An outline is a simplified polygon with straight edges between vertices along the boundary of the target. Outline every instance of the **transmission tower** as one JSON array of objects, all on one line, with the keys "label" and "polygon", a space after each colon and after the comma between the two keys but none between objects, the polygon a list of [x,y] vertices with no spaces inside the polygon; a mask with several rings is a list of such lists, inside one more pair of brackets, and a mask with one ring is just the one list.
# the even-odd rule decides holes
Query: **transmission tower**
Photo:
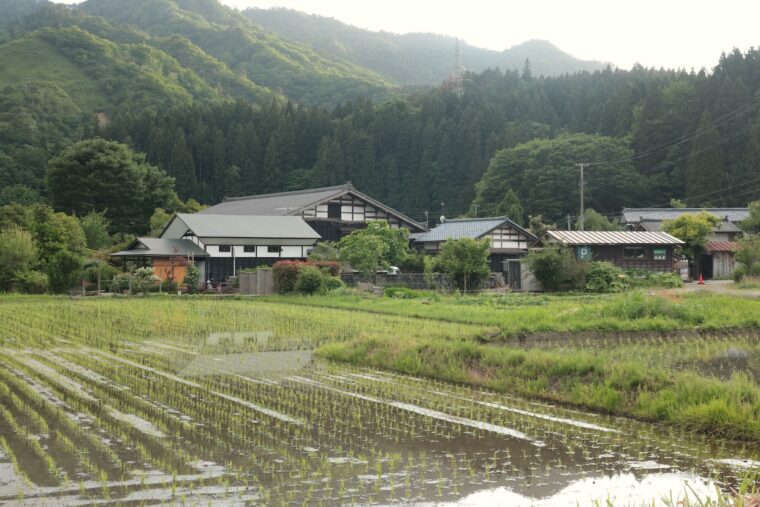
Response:
[{"label": "transmission tower", "polygon": [[452,77],[452,89],[453,93],[460,97],[463,95],[464,91],[463,82],[464,68],[461,62],[461,51],[458,37],[455,41],[455,65]]}]

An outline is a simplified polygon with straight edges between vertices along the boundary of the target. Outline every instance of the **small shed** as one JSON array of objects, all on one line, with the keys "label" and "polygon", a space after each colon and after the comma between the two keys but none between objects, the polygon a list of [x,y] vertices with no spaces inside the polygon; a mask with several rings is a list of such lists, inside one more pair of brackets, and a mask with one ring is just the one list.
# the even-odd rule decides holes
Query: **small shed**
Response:
[{"label": "small shed", "polygon": [[185,239],[139,237],[129,244],[125,250],[111,254],[111,257],[134,262],[139,265],[153,267],[154,273],[164,281],[170,280],[183,284],[188,263],[194,260],[201,264],[210,255],[192,241]]},{"label": "small shed", "polygon": [[741,243],[730,241],[709,241],[705,246],[705,253],[702,257],[701,265],[702,269],[702,273],[705,278],[724,279],[728,279],[733,275],[735,264],[735,253],[741,247]]},{"label": "small shed", "polygon": [[548,231],[540,243],[545,244],[559,244],[572,248],[575,255],[579,260],[594,261],[604,261],[612,263],[624,270],[637,270],[657,272],[673,272],[675,267],[674,263],[675,259],[674,249],[685,242],[669,234],[662,232],[624,231],[554,231]]}]

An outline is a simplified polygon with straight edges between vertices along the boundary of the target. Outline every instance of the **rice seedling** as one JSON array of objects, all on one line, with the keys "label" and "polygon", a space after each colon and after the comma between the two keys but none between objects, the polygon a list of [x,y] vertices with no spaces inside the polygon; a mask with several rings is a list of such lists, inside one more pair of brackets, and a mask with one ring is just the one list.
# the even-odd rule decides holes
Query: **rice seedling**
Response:
[{"label": "rice seedling", "polygon": [[[527,395],[559,387],[535,374],[548,370],[561,379],[600,377],[606,387],[624,392],[658,386],[660,371],[691,374],[710,380],[704,389],[726,384],[733,399],[753,399],[755,377],[734,377],[736,373],[754,375],[733,350],[747,352],[750,366],[758,345],[752,333],[700,335],[694,340],[653,336],[642,339],[611,337],[595,342],[587,336],[554,341],[543,356],[530,347],[516,349],[484,343],[504,334],[504,320],[487,321],[483,310],[505,313],[553,306],[551,298],[539,304],[452,302],[472,308],[473,322],[357,310],[311,307],[287,303],[193,298],[176,299],[90,300],[0,298],[0,484],[0,504],[34,501],[40,503],[210,503],[214,502],[319,505],[452,501],[503,486],[516,494],[549,497],[589,479],[621,480],[633,472],[656,478],[674,474],[667,487],[679,488],[684,477],[696,485],[704,477],[716,478],[727,495],[740,490],[742,471],[753,467],[757,458],[751,445],[682,430],[689,425],[668,426],[589,413],[582,409],[515,396],[522,391],[502,378],[492,385],[486,382],[500,367],[534,376],[531,382],[521,381]],[[324,344],[323,350],[359,364],[362,354],[388,369],[380,370],[323,361],[310,352]],[[569,385],[569,393],[595,399],[578,384]],[[559,305],[597,305],[599,300],[566,300]],[[618,365],[608,370],[596,365],[604,360]],[[407,355],[411,342],[416,355]]]}]

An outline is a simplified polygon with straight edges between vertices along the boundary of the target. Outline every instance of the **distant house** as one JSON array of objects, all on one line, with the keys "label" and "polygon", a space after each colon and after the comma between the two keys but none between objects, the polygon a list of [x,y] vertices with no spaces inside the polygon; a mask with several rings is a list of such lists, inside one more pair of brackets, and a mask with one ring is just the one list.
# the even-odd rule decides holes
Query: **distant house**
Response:
[{"label": "distant house", "polygon": [[387,221],[391,227],[406,228],[412,233],[426,232],[427,228],[409,217],[391,208],[354,188],[351,183],[337,186],[250,196],[226,198],[221,203],[201,211],[200,214],[258,216],[285,216],[302,217],[324,240],[335,241],[352,232],[365,226],[367,222],[379,220]]},{"label": "distant house", "polygon": [[141,237],[136,239],[124,250],[111,255],[114,259],[118,259],[125,263],[130,261],[141,267],[149,266],[153,268],[155,274],[165,281],[172,280],[182,284],[184,280],[189,259],[193,259],[197,262],[203,262],[209,255],[205,250],[192,241],[183,239],[155,238]]},{"label": "distant house", "polygon": [[140,238],[124,251],[112,255],[117,258],[130,259],[153,265],[157,275],[162,276],[157,268],[168,258],[167,253],[177,256],[193,257],[201,271],[203,280],[214,282],[224,281],[227,277],[236,275],[240,269],[272,264],[278,260],[294,260],[306,258],[320,236],[299,216],[242,216],[238,215],[186,214],[181,213],[174,216],[167,225],[159,238]]},{"label": "distant house", "polygon": [[589,261],[606,261],[614,264],[624,270],[640,270],[656,272],[674,272],[676,268],[674,253],[674,248],[685,243],[665,232],[625,231],[564,231],[550,230],[541,240],[541,244],[559,244],[571,248],[577,259]]},{"label": "distant house", "polygon": [[630,230],[641,231],[660,231],[664,221],[674,219],[686,214],[697,214],[704,211],[716,216],[721,220],[714,229],[705,249],[706,251],[699,263],[704,278],[729,278],[733,274],[735,253],[739,246],[738,240],[742,234],[740,223],[750,216],[748,208],[624,208],[621,214],[620,223]]},{"label": "distant house", "polygon": [[506,282],[512,285],[520,278],[520,263],[510,261],[519,259],[527,255],[529,246],[537,239],[534,235],[505,216],[499,217],[459,219],[444,220],[441,224],[427,232],[412,235],[413,244],[416,249],[428,254],[437,254],[444,241],[465,238],[470,238],[478,240],[487,238],[490,242],[490,254],[489,259],[491,271],[495,273],[503,273]]}]

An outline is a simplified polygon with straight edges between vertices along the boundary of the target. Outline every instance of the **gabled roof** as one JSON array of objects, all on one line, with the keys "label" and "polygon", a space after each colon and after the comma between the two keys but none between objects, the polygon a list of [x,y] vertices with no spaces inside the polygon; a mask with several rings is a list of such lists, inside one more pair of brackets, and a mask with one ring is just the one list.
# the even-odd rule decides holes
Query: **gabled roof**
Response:
[{"label": "gabled roof", "polygon": [[[176,220],[180,221],[196,236],[200,238],[256,238],[279,239],[321,239],[320,235],[309,226],[300,216],[259,216],[221,215],[197,213],[193,214],[178,213],[169,223],[162,234],[164,236],[170,228],[177,230],[173,225]],[[184,230],[180,233],[184,234]]]},{"label": "gabled roof", "polygon": [[749,216],[748,208],[623,208],[620,222],[624,224],[629,223],[637,223],[643,221],[661,221],[674,219],[684,214],[695,214],[705,211],[718,217],[723,220],[727,219],[730,222],[739,222],[745,219]]},{"label": "gabled roof", "polygon": [[234,215],[256,215],[277,216],[300,215],[304,210],[340,197],[349,193],[417,228],[422,231],[427,230],[424,226],[411,218],[387,206],[354,188],[350,182],[342,185],[294,191],[239,197],[226,198],[219,204],[202,210],[199,214]]},{"label": "gabled roof", "polygon": [[412,239],[417,242],[442,242],[450,239],[454,240],[466,237],[476,239],[481,238],[493,230],[505,224],[514,229],[519,231],[527,236],[531,240],[536,240],[535,236],[505,216],[501,217],[476,218],[466,219],[451,219],[445,221],[428,232],[412,235]]},{"label": "gabled roof", "polygon": [[662,232],[624,231],[568,231],[550,230],[545,234],[548,238],[566,245],[640,245],[644,244],[663,245],[679,245],[685,242],[669,234]]},{"label": "gabled roof", "polygon": [[152,238],[146,237],[141,237],[134,240],[125,250],[111,254],[111,256],[120,257],[132,256],[139,257],[164,257],[183,256],[206,257],[209,255],[204,250],[190,240],[182,239]]}]

